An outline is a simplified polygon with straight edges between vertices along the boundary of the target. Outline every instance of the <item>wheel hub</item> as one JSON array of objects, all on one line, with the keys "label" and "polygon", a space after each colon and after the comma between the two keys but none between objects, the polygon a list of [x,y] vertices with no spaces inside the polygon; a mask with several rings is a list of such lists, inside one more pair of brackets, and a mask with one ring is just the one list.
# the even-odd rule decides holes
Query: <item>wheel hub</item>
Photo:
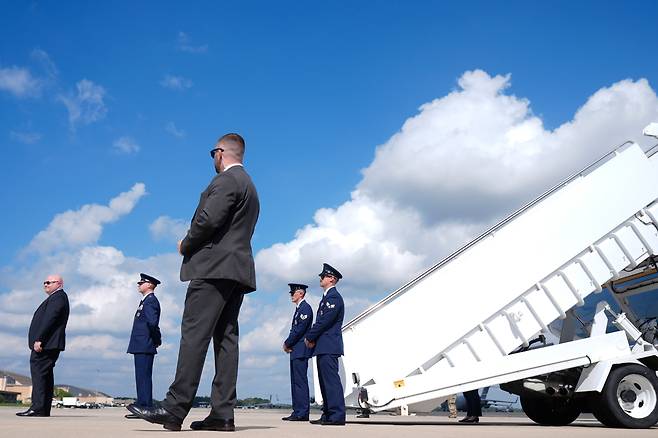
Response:
[{"label": "wheel hub", "polygon": [[627,374],[619,383],[617,389],[617,401],[624,412],[631,417],[640,419],[646,417],[652,413],[658,402],[658,396],[652,384],[645,376],[637,374]]},{"label": "wheel hub", "polygon": [[631,390],[625,390],[621,392],[620,397],[625,403],[633,403],[637,400],[637,396],[635,392]]}]

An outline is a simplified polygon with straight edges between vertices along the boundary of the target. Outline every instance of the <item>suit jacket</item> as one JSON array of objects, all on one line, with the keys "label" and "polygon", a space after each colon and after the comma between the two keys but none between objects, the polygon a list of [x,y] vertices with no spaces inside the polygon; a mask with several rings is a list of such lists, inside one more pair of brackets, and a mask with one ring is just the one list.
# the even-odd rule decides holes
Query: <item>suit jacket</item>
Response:
[{"label": "suit jacket", "polygon": [[312,357],[312,349],[307,348],[304,342],[305,335],[313,322],[313,314],[311,306],[305,301],[301,301],[295,311],[292,322],[290,333],[286,340],[284,341],[285,345],[292,349],[290,355],[290,359],[300,359]]},{"label": "suit jacket", "polygon": [[331,287],[323,297],[319,304],[315,322],[306,334],[306,339],[316,343],[313,354],[313,356],[324,354],[339,355],[343,355],[342,325],[344,317],[344,303],[342,298],[335,287]]},{"label": "suit jacket", "polygon": [[259,214],[259,199],[253,182],[242,166],[235,166],[218,174],[201,194],[200,199],[186,236],[181,243],[181,251],[184,256],[180,274],[181,281],[200,279],[223,279],[234,280],[240,285],[241,292],[250,292],[256,290],[255,270],[251,244],[251,240]]},{"label": "suit jacket", "polygon": [[64,290],[61,289],[49,295],[40,305],[36,310],[34,314],[30,325],[28,337],[28,346],[32,350],[35,341],[41,341],[43,350],[54,350],[65,351],[65,331],[70,311],[68,298]]},{"label": "suit jacket", "polygon": [[135,314],[131,335],[127,352],[133,354],[138,353],[157,354],[157,347],[161,345],[161,333],[159,328],[160,308],[159,302],[155,294],[150,293],[142,300]]}]

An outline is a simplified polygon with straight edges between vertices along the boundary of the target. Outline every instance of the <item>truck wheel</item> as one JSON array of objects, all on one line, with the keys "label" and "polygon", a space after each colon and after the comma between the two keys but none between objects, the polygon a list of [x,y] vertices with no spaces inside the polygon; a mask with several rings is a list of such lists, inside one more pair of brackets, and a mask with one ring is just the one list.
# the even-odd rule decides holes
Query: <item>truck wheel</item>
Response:
[{"label": "truck wheel", "polygon": [[650,428],[658,422],[658,377],[654,371],[644,366],[636,364],[629,364],[614,369],[610,373],[601,393],[595,395],[592,404],[592,411],[594,415],[600,422],[609,427],[630,428]]},{"label": "truck wheel", "polygon": [[525,414],[532,420],[540,425],[553,426],[564,426],[570,424],[577,419],[581,412],[579,405],[576,401],[570,398],[557,397],[527,396],[522,395],[520,399],[522,408]]}]

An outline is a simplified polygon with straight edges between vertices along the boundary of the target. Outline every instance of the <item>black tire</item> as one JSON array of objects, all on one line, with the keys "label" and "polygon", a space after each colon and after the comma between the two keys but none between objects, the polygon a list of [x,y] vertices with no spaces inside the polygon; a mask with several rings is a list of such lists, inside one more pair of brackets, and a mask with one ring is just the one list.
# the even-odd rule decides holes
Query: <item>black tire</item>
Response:
[{"label": "black tire", "polygon": [[[636,364],[628,364],[616,368],[611,371],[601,393],[593,395],[591,402],[593,414],[601,423],[609,427],[638,429],[651,427],[658,423],[658,377],[654,371],[644,366]],[[622,399],[623,394],[617,394],[621,392],[629,391],[629,395],[625,395],[626,401]]]},{"label": "black tire", "polygon": [[570,424],[577,419],[581,412],[579,404],[573,398],[542,396],[522,396],[520,397],[522,409],[526,415],[537,424],[548,426],[565,426]]}]

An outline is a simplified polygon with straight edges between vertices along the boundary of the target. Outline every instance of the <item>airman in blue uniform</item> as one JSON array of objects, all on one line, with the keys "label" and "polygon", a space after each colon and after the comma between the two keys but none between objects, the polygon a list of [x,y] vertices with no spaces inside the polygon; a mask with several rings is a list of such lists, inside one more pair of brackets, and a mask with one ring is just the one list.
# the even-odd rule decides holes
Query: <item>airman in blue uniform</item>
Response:
[{"label": "airman in blue uniform", "polygon": [[344,392],[339,375],[339,357],[343,355],[342,325],[344,317],[344,301],[335,286],[342,276],[338,270],[325,263],[320,274],[320,286],[325,290],[316,313],[316,320],[306,335],[305,342],[307,347],[314,348],[318,373],[318,377],[323,400],[322,415],[319,419],[310,422],[314,424],[331,425],[345,425],[345,413]]},{"label": "airman in blue uniform", "polygon": [[289,283],[291,300],[296,306],[289,335],[283,344],[283,350],[290,355],[290,369],[291,387],[293,411],[291,415],[281,419],[288,421],[309,421],[309,390],[307,374],[309,359],[312,355],[312,349],[307,347],[303,339],[313,322],[313,313],[311,307],[305,300],[307,285],[295,283]]},{"label": "airman in blue uniform", "polygon": [[474,424],[479,423],[479,418],[482,414],[481,399],[478,390],[472,390],[463,393],[465,399],[467,404],[467,416],[459,421],[461,423],[465,423]]},{"label": "airman in blue uniform", "polygon": [[[134,355],[135,372],[137,396],[136,404],[143,407],[153,407],[152,390],[152,374],[154,357],[157,352],[157,347],[161,345],[161,333],[159,328],[160,304],[154,293],[155,287],[161,283],[158,279],[141,272],[137,290],[143,295],[135,314],[130,340],[127,352]],[[140,418],[134,414],[127,414],[125,418]]]}]

